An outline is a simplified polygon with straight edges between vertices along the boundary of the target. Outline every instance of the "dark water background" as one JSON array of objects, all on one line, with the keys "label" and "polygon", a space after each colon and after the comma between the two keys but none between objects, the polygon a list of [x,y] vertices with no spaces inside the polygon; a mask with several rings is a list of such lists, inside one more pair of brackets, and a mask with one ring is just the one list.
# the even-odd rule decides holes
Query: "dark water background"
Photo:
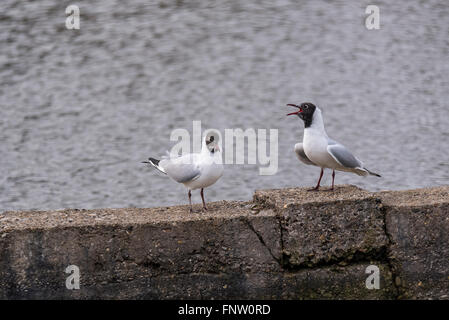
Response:
[{"label": "dark water background", "polygon": [[[275,176],[259,176],[257,165],[226,166],[223,178],[205,192],[208,200],[231,199],[249,199],[255,189],[313,185],[320,170],[300,164],[293,154],[293,145],[302,139],[303,124],[294,118],[286,118],[286,103],[308,101],[314,102],[322,108],[328,135],[346,144],[369,168],[382,174],[383,178],[364,178],[346,173],[337,173],[337,183],[352,183],[369,190],[402,189],[449,184],[449,1],[442,1],[263,1],[83,1],[71,2],[54,0],[38,1],[2,0],[0,4],[0,210],[119,207],[143,207],[187,203],[185,189],[139,163],[150,155],[161,155],[174,144],[168,140],[174,128],[192,129],[192,120],[201,120],[204,128],[279,128],[279,170]],[[381,30],[367,30],[364,25],[365,9],[370,3],[380,6]],[[79,5],[81,12],[81,30],[65,29],[65,7],[71,4]],[[324,184],[331,182],[328,172]],[[193,200],[201,201],[196,192]]]}]

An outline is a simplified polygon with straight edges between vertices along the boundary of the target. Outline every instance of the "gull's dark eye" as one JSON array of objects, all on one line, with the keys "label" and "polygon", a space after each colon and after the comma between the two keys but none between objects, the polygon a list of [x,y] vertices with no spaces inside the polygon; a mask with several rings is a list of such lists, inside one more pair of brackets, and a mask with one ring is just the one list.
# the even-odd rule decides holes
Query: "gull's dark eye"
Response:
[{"label": "gull's dark eye", "polygon": [[306,103],[304,106],[304,109],[308,109],[308,105]]},{"label": "gull's dark eye", "polygon": [[214,141],[218,141],[215,136],[216,132],[210,132],[206,137],[206,141],[205,139],[206,145],[208,145],[212,143],[217,143]]},{"label": "gull's dark eye", "polygon": [[214,141],[214,136],[211,136],[211,138],[210,136],[208,140],[206,140],[206,144],[208,145]]}]

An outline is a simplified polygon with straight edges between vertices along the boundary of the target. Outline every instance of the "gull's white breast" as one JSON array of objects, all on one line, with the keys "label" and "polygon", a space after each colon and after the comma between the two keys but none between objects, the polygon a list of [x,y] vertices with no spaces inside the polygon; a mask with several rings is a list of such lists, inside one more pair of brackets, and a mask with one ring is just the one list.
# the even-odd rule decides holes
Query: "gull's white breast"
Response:
[{"label": "gull's white breast", "polygon": [[215,183],[223,174],[224,169],[222,163],[214,162],[214,158],[210,157],[201,158],[199,164],[198,162],[200,172],[201,172],[198,178],[191,181],[185,182],[184,185],[188,188],[192,190],[200,188],[205,188]]},{"label": "gull's white breast", "polygon": [[304,141],[303,139],[304,152],[308,158],[318,166],[320,167],[327,168],[335,169],[340,166],[338,164],[327,151],[328,143],[328,139],[326,135],[313,128],[306,128],[304,131]]}]

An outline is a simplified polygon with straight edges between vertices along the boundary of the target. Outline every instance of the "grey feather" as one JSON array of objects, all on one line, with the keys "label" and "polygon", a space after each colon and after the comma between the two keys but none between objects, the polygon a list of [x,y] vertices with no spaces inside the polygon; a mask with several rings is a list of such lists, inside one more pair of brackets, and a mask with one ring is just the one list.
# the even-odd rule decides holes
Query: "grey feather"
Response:
[{"label": "grey feather", "polygon": [[349,168],[362,168],[363,166],[361,162],[347,149],[343,145],[336,143],[337,144],[332,144],[327,147],[327,150],[332,157],[341,165],[344,167]]},{"label": "grey feather", "polygon": [[[176,181],[176,182],[183,183],[195,180],[201,175],[198,165],[196,165],[194,161],[186,161],[186,156],[185,156],[173,159],[165,159],[160,161],[159,165],[162,167],[169,177]],[[192,155],[187,155],[188,156]]]},{"label": "grey feather", "polygon": [[300,161],[308,165],[315,165],[306,155],[304,151],[303,144],[301,143],[297,143],[294,149],[297,156]]},{"label": "grey feather", "polygon": [[163,168],[159,166],[159,162],[161,161],[150,157],[147,161],[141,162],[144,163],[149,164],[156,168],[159,171],[165,174],[166,174],[166,173]]}]

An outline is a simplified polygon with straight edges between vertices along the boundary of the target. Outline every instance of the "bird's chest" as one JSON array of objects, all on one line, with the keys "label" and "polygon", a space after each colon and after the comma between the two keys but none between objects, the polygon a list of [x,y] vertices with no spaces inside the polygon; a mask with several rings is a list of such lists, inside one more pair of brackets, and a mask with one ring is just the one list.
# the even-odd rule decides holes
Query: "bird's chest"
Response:
[{"label": "bird's chest", "polygon": [[327,150],[328,145],[328,141],[325,136],[316,133],[312,131],[308,132],[305,130],[303,143],[304,151],[307,157],[313,162],[321,166],[325,166],[329,159],[329,154]]},{"label": "bird's chest", "polygon": [[200,177],[191,182],[188,183],[188,187],[192,189],[203,188],[207,187],[213,184],[222,176],[223,172],[223,165],[221,164],[214,163],[210,161],[207,161],[199,164],[199,166],[201,173]]},{"label": "bird's chest", "polygon": [[214,163],[207,163],[202,166],[203,172],[205,173],[204,176],[205,181],[211,181],[215,182],[222,175],[223,171],[223,165]]}]

